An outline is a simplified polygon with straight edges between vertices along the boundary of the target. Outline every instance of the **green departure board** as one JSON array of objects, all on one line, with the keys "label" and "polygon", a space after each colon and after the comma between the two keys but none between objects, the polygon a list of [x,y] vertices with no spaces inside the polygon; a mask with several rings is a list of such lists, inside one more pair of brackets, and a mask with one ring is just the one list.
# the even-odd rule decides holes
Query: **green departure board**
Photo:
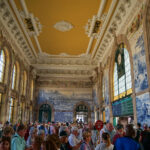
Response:
[{"label": "green departure board", "polygon": [[133,105],[131,96],[124,98],[119,100],[112,103],[112,108],[114,118],[115,117],[124,116],[133,115]]}]

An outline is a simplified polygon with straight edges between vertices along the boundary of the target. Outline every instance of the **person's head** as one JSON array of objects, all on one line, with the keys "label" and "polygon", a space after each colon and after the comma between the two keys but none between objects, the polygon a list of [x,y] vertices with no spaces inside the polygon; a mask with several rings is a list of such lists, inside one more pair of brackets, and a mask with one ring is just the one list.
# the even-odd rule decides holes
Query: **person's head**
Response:
[{"label": "person's head", "polygon": [[24,137],[26,132],[26,126],[22,124],[20,124],[17,128],[17,133],[20,135],[18,136]]},{"label": "person's head", "polygon": [[116,129],[119,134],[123,134],[124,132],[124,128],[122,124],[117,124]]},{"label": "person's head", "polygon": [[42,137],[44,141],[45,134],[45,131],[43,130],[39,130],[38,133],[38,135]]},{"label": "person's head", "polygon": [[106,143],[106,146],[109,147],[111,145],[110,136],[108,133],[104,132],[102,135],[102,139],[103,143]]},{"label": "person's head", "polygon": [[35,137],[37,134],[37,129],[35,128],[31,130],[30,129],[29,135],[31,135],[31,137]]},{"label": "person's head", "polygon": [[53,135],[48,135],[46,139],[48,141],[52,140],[54,142],[58,149],[60,148],[61,144],[59,137],[57,134],[51,134]]},{"label": "person's head", "polygon": [[14,131],[12,127],[10,126],[6,126],[3,131],[3,135],[6,136],[11,137],[13,135]]},{"label": "person's head", "polygon": [[148,125],[146,124],[143,125],[144,130],[148,130]]},{"label": "person's head", "polygon": [[47,140],[43,142],[42,146],[42,150],[57,150],[58,148],[55,142],[49,137],[46,139]]},{"label": "person's head", "polygon": [[106,129],[110,132],[112,132],[114,128],[112,124],[113,123],[107,123],[106,125]]},{"label": "person's head", "polygon": [[127,124],[125,130],[125,135],[129,137],[134,138],[136,134],[135,129],[134,129],[132,124]]},{"label": "person's head", "polygon": [[137,128],[141,128],[141,123],[137,123]]},{"label": "person's head", "polygon": [[11,138],[7,136],[3,136],[1,140],[0,149],[5,150],[10,150]]},{"label": "person's head", "polygon": [[73,135],[74,134],[76,137],[78,134],[78,128],[76,127],[72,127],[71,131]]},{"label": "person's head", "polygon": [[61,131],[59,136],[61,143],[67,143],[68,141],[68,136],[66,131]]},{"label": "person's head", "polygon": [[34,150],[41,150],[41,146],[44,140],[43,139],[41,136],[35,136],[33,141],[33,145],[32,145]]},{"label": "person's head", "polygon": [[83,138],[85,142],[89,143],[91,139],[91,133],[89,131],[85,131],[84,133],[83,131]]}]

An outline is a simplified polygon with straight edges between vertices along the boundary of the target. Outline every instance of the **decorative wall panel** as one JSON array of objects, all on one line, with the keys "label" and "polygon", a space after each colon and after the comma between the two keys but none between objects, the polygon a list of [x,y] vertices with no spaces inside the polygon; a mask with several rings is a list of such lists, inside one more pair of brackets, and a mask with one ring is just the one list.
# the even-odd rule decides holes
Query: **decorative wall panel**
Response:
[{"label": "decorative wall panel", "polygon": [[146,124],[150,125],[150,95],[149,93],[145,93],[141,95],[136,97],[136,104],[137,118],[137,122],[141,123],[143,125],[144,123],[148,123]]},{"label": "decorative wall panel", "polygon": [[147,72],[146,61],[145,50],[144,43],[143,34],[141,34],[138,38],[136,42],[135,48],[135,52],[133,58],[134,70],[135,86],[135,91],[136,93],[144,90],[148,88],[148,83]]},{"label": "decorative wall panel", "polygon": [[73,92],[72,91],[66,92],[59,90],[43,89],[43,90],[41,89],[38,94],[38,105],[45,103],[49,103],[54,109],[54,121],[58,121],[62,122],[65,121],[69,121],[67,122],[73,121],[73,113],[75,105],[80,102],[84,102],[89,105],[89,106],[93,111],[92,94],[92,93]]},{"label": "decorative wall panel", "polygon": [[108,122],[110,121],[110,112],[109,107],[106,107],[105,110],[105,121]]}]

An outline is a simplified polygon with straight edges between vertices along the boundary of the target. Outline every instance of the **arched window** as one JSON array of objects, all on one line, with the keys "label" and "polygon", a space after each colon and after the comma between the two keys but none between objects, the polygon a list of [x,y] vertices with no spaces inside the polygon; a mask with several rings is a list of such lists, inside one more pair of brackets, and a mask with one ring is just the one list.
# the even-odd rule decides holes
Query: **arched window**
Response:
[{"label": "arched window", "polygon": [[122,42],[118,47],[118,48],[115,55],[114,73],[113,77],[114,81],[113,88],[114,88],[113,90],[114,96],[113,101],[118,100],[131,94],[132,93],[132,89],[131,74],[131,70],[129,54],[124,44]]},{"label": "arched window", "polygon": [[3,82],[5,69],[5,65],[6,59],[5,55],[4,50],[0,50],[0,82]]},{"label": "arched window", "polygon": [[104,78],[103,76],[102,85],[102,99],[104,102],[105,94],[105,87]]},{"label": "arched window", "polygon": [[13,118],[14,106],[14,99],[12,98],[10,99],[9,112],[9,122],[13,122]]},{"label": "arched window", "polygon": [[23,76],[23,93],[22,93],[25,97],[26,91],[27,79],[27,75],[26,71],[24,71]]},{"label": "arched window", "polygon": [[30,100],[33,100],[33,94],[34,84],[32,79],[31,81],[31,91],[30,96]]},{"label": "arched window", "polygon": [[15,89],[16,77],[16,72],[17,74],[16,69],[16,65],[14,65],[12,77],[12,89]]},{"label": "arched window", "polygon": [[17,90],[18,88],[19,74],[19,65],[17,61],[13,68],[12,81],[12,88],[13,90]]}]

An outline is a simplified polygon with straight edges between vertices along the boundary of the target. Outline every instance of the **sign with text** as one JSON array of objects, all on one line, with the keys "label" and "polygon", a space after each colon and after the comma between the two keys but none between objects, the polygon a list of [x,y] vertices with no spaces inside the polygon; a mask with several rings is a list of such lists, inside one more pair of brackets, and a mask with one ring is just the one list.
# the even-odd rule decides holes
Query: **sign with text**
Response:
[{"label": "sign with text", "polygon": [[101,130],[103,127],[103,121],[99,120],[97,120],[95,124],[95,126],[97,130]]}]

